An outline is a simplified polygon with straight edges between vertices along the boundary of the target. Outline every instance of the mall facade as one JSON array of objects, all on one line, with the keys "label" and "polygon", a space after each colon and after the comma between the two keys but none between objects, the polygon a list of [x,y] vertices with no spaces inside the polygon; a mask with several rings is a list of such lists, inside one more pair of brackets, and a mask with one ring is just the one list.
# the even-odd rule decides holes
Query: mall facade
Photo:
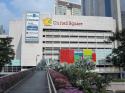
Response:
[{"label": "mall facade", "polygon": [[[14,46],[15,54],[15,60],[19,60],[18,61],[22,69],[25,69],[36,66],[40,61],[43,58],[50,60],[51,59],[60,62],[60,50],[63,49],[70,49],[74,50],[74,53],[80,53],[84,51],[84,50],[88,50],[93,52],[96,53],[96,59],[97,71],[105,72],[102,67],[102,66],[100,68],[100,65],[105,65],[105,57],[112,52],[112,48],[116,47],[116,44],[109,41],[107,41],[109,36],[112,36],[113,32],[117,31],[116,30],[116,24],[115,20],[111,17],[106,17],[86,16],[80,16],[52,15],[41,15],[40,13],[36,12],[29,12],[25,14],[25,15],[22,19],[18,20],[11,21],[9,27],[9,36],[13,37],[14,39],[12,43]],[[107,66],[106,70],[110,71],[111,67]],[[117,71],[118,70],[113,68],[113,72]]]}]

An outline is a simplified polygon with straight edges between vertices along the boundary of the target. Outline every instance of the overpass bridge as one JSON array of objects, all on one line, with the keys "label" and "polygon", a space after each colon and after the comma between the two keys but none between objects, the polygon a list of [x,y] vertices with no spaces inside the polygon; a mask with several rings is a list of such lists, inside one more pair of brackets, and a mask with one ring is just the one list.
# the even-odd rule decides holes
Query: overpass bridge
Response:
[{"label": "overpass bridge", "polygon": [[47,80],[47,76],[45,71],[36,71],[32,76],[27,79],[26,79],[23,81],[18,85],[11,89],[7,92],[5,93],[49,93],[48,83]]},{"label": "overpass bridge", "polygon": [[48,71],[42,70],[36,70],[36,67],[35,69],[31,69],[26,71],[18,72],[14,74],[2,77],[0,77],[0,93],[55,93],[57,92],[53,92],[52,87],[51,81],[49,76],[47,72]]}]

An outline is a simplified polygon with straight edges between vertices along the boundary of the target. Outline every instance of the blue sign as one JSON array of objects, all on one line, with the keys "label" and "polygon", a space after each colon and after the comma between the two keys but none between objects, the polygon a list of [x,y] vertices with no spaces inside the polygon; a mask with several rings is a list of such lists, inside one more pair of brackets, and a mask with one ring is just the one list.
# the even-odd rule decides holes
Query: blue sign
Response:
[{"label": "blue sign", "polygon": [[38,26],[33,26],[29,25],[28,27],[27,25],[27,30],[31,30],[38,31]]},{"label": "blue sign", "polygon": [[28,12],[26,15],[26,24],[25,31],[26,29],[25,36],[25,42],[28,43],[38,43],[39,41],[39,23],[40,17],[40,13],[36,12]]}]

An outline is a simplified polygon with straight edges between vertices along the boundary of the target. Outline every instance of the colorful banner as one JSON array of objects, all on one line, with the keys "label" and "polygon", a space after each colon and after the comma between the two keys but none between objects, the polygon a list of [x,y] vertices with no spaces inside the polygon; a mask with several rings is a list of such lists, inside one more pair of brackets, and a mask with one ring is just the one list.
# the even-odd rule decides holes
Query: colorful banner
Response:
[{"label": "colorful banner", "polygon": [[61,63],[66,62],[67,62],[67,56],[68,52],[67,54],[67,49],[61,49],[60,52],[60,61]]},{"label": "colorful banner", "polygon": [[94,50],[90,49],[83,49],[84,61],[85,62],[96,62],[96,54]]},{"label": "colorful banner", "polygon": [[96,62],[96,53],[93,53],[92,56],[92,61],[95,62]]},{"label": "colorful banner", "polygon": [[82,59],[83,59],[83,52],[79,50],[75,50],[74,53],[74,61],[77,62]]},{"label": "colorful banner", "polygon": [[61,63],[65,62],[69,64],[72,63],[74,63],[74,50],[72,49],[61,49],[60,52],[60,61]]},{"label": "colorful banner", "polygon": [[80,62],[78,61],[83,60],[85,62],[96,62],[96,53],[91,49],[76,50],[72,49],[61,49],[60,52],[60,61],[61,63],[65,62],[69,64],[76,62]]},{"label": "colorful banner", "polygon": [[68,61],[67,61],[70,65],[70,63],[74,63],[74,50],[72,49],[68,49],[68,54],[69,52],[68,57]]},{"label": "colorful banner", "polygon": [[84,49],[83,52],[84,55],[88,56],[92,55],[92,51],[93,53],[92,49]]}]

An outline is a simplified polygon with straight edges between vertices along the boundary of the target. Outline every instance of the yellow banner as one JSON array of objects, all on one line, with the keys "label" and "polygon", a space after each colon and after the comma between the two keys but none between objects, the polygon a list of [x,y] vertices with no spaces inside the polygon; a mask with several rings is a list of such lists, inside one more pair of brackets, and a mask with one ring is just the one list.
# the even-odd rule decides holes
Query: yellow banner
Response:
[{"label": "yellow banner", "polygon": [[84,49],[83,52],[83,54],[87,56],[91,56],[92,54],[92,49]]}]

